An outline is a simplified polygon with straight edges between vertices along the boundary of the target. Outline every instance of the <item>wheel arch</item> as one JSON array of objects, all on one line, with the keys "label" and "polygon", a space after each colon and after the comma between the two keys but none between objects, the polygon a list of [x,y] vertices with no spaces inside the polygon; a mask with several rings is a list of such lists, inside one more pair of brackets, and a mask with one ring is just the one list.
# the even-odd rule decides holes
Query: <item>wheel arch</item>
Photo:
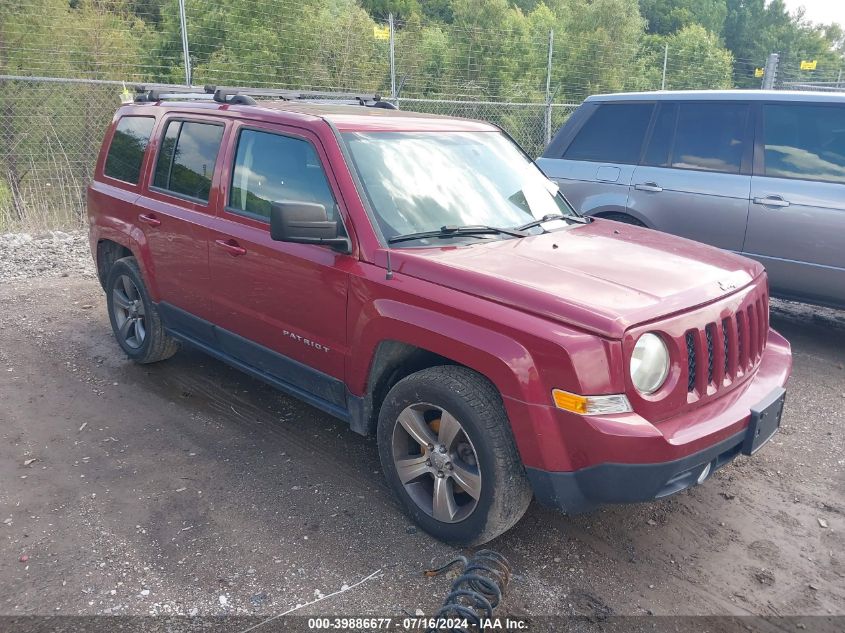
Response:
[{"label": "wheel arch", "polygon": [[626,216],[632,219],[637,224],[647,228],[652,228],[646,220],[639,213],[633,212],[627,209],[622,209],[620,210],[606,210],[597,212],[590,214],[596,217],[616,221],[624,222],[625,220],[620,218],[620,216]]},{"label": "wheel arch", "polygon": [[159,294],[154,272],[154,265],[146,238],[141,230],[135,227],[128,232],[122,231],[111,224],[91,226],[91,243],[98,275],[101,285],[105,285],[110,267],[119,259],[123,257],[132,256],[136,259],[144,282],[151,299],[157,303],[159,299]]},{"label": "wheel arch", "polygon": [[125,257],[133,256],[132,250],[125,245],[110,239],[99,239],[96,248],[96,254],[95,258],[98,278],[102,287],[106,290],[106,282],[109,272],[116,261]]},{"label": "wheel arch", "polygon": [[504,335],[447,315],[392,301],[375,301],[379,316],[368,321],[355,336],[355,344],[350,354],[349,387],[352,394],[361,394],[363,409],[360,416],[366,428],[364,432],[372,432],[385,396],[396,382],[413,373],[430,367],[448,365],[462,366],[474,371],[490,382],[504,400],[508,396],[524,399],[528,387],[533,386],[535,375],[529,371],[521,372],[514,367],[529,368],[533,366],[528,350],[516,341]]}]

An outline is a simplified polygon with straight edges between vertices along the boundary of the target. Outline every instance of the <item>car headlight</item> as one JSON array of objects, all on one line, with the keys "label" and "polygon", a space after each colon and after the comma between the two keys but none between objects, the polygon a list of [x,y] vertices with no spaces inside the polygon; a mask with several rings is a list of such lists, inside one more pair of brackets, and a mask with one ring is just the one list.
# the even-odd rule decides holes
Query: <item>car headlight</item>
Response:
[{"label": "car headlight", "polygon": [[634,347],[630,364],[630,373],[632,381],[637,390],[646,395],[654,393],[664,384],[669,372],[669,354],[666,345],[660,336],[649,332],[640,337]]}]

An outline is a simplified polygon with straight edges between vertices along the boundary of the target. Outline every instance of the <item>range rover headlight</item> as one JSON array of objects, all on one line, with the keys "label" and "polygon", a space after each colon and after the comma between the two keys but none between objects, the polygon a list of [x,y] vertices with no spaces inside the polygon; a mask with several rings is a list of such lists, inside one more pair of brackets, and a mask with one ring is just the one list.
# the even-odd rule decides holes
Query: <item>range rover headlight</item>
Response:
[{"label": "range rover headlight", "polygon": [[650,332],[642,335],[635,344],[630,363],[630,372],[633,383],[637,390],[646,395],[654,393],[664,384],[669,372],[669,354],[665,343],[659,335]]}]

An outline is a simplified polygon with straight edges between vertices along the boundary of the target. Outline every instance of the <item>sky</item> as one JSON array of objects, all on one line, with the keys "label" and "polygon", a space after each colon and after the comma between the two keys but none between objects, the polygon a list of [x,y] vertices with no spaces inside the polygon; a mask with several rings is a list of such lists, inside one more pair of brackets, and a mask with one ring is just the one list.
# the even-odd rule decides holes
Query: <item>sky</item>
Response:
[{"label": "sky", "polygon": [[784,0],[788,10],[792,13],[797,9],[803,6],[806,10],[805,15],[805,19],[817,23],[825,23],[836,22],[845,27],[845,0]]}]

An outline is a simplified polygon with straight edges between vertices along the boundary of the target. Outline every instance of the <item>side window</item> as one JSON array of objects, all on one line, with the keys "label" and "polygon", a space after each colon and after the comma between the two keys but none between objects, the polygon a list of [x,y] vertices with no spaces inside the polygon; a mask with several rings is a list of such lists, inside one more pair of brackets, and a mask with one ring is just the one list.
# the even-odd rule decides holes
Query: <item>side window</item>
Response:
[{"label": "side window", "polygon": [[213,124],[185,121],[169,121],[163,138],[156,166],[153,184],[157,187],[206,202],[208,201],[214,169],[224,129],[223,124]]},{"label": "side window", "polygon": [[674,136],[677,117],[677,104],[665,103],[660,106],[660,110],[656,118],[648,146],[643,158],[643,164],[658,167],[666,167],[670,166],[672,140]]},{"label": "side window", "polygon": [[228,204],[230,210],[269,219],[271,204],[281,201],[302,201],[322,204],[326,209],[329,219],[339,220],[337,206],[316,151],[309,141],[262,131],[245,129],[240,132],[234,166]]},{"label": "side window", "polygon": [[116,127],[107,155],[104,170],[106,176],[130,183],[138,184],[142,162],[155,121],[154,117],[126,116],[120,119]]},{"label": "side window", "polygon": [[766,176],[825,181],[845,184],[845,107],[795,104],[773,105],[764,105],[764,172]]},{"label": "side window", "polygon": [[745,133],[749,108],[748,104],[724,103],[680,103],[674,148],[672,154],[672,167],[735,174],[739,174],[745,146]]},{"label": "side window", "polygon": [[638,164],[643,142],[654,106],[654,103],[626,103],[624,104],[601,104],[581,129],[565,152],[563,158],[577,160],[627,164]]}]

